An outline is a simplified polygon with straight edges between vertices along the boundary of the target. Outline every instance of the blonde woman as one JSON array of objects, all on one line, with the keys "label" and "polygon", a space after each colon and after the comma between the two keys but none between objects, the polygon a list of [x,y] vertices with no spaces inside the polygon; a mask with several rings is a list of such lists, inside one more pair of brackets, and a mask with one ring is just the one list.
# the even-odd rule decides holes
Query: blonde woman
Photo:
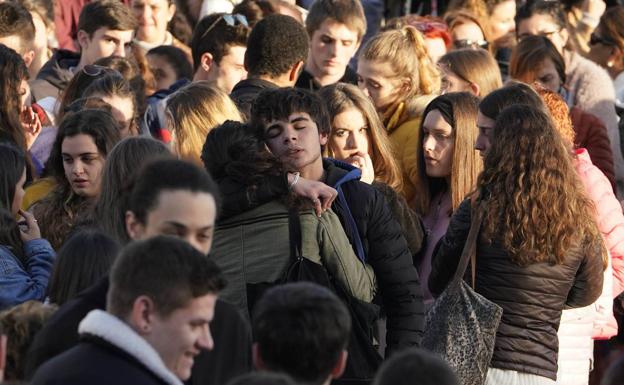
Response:
[{"label": "blonde woman", "polygon": [[229,96],[214,85],[205,81],[198,81],[190,84],[173,93],[167,100],[166,113],[167,127],[172,136],[172,150],[181,158],[186,159],[202,165],[200,154],[208,133],[215,127],[228,120],[243,121],[243,117],[234,103]]},{"label": "blonde woman", "polygon": [[404,198],[396,192],[402,188],[401,173],[393,156],[392,149],[386,133],[372,102],[357,86],[344,83],[339,83],[322,88],[319,92],[321,97],[326,104],[331,121],[331,129],[327,143],[322,155],[343,161],[361,169],[362,173],[361,181],[370,184],[384,195],[395,217],[401,226],[402,232],[408,243],[412,256],[416,256],[421,250],[424,231],[420,218],[407,204]]},{"label": "blonde woman", "polygon": [[469,92],[478,97],[482,97],[499,88],[502,87],[502,80],[498,64],[494,58],[488,51],[481,49],[472,49],[466,48],[453,51],[446,54],[438,61],[438,65],[442,73],[442,90],[444,93],[453,92]]},{"label": "blonde woman", "polygon": [[371,99],[384,125],[391,142],[395,158],[398,162],[402,172],[402,194],[410,204],[414,198],[416,172],[416,155],[415,151],[422,112],[429,101],[440,92],[440,75],[438,69],[429,58],[423,37],[414,27],[406,26],[399,29],[382,32],[369,40],[360,53],[358,64],[358,85]]}]

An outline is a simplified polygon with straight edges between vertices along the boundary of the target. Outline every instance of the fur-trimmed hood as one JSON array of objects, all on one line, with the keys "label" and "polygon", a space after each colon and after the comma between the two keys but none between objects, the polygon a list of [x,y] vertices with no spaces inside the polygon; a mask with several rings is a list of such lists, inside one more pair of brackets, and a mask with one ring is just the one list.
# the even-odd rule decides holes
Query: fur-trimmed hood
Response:
[{"label": "fur-trimmed hood", "polygon": [[83,319],[79,325],[78,331],[80,335],[91,335],[102,339],[127,353],[135,358],[158,377],[170,385],[182,385],[183,383],[172,372],[167,369],[160,356],[146,340],[141,337],[126,324],[118,318],[102,310],[93,310]]}]

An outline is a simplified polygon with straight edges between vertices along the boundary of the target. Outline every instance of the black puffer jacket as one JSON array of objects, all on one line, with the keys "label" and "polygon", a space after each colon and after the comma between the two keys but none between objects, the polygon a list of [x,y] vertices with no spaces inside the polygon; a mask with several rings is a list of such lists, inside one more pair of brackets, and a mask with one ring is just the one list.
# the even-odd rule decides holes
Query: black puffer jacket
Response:
[{"label": "black puffer jacket", "polygon": [[[567,258],[562,265],[551,265],[547,263],[538,263],[523,267],[512,263],[509,256],[499,243],[480,240],[477,246],[476,269],[476,291],[503,308],[503,316],[497,335],[491,367],[537,375],[556,380],[558,343],[557,335],[562,309],[591,305],[602,292],[603,268],[600,250],[585,256],[580,249],[570,250]],[[439,244],[439,248],[432,261],[432,270],[429,280],[429,288],[434,295],[440,294],[454,274],[469,231],[471,218],[470,201],[466,200],[462,203],[453,216],[446,234]]]},{"label": "black puffer jacket", "polygon": [[30,81],[31,92],[36,102],[48,97],[58,98],[74,75],[71,68],[77,66],[80,60],[80,54],[71,51],[63,50],[57,50],[50,60],[46,62],[37,75],[36,79]]},{"label": "black puffer jacket", "polygon": [[[418,274],[414,266],[407,243],[401,232],[400,225],[393,216],[383,195],[373,187],[358,180],[349,180],[340,184],[348,207],[344,207],[337,198],[331,207],[338,215],[348,237],[354,245],[354,235],[348,223],[348,210],[352,214],[366,254],[366,262],[373,266],[387,319],[387,348],[386,355],[401,348],[420,345],[424,327],[424,307]],[[339,181],[349,177],[352,166],[324,158],[323,164],[326,174],[325,183],[335,188]]]}]

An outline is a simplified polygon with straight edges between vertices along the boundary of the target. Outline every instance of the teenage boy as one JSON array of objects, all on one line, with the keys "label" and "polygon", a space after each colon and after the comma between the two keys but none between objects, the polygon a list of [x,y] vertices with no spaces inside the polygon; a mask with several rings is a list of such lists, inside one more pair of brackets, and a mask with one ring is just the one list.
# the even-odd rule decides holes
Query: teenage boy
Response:
[{"label": "teenage boy", "polygon": [[304,69],[295,86],[312,90],[317,90],[324,86],[340,82],[357,84],[357,73],[347,65],[358,50],[366,30],[366,20],[362,6],[359,0],[317,0],[312,5],[306,20],[306,27],[310,43],[310,49]]},{"label": "teenage boy", "polygon": [[[143,240],[159,235],[171,235],[183,239],[205,255],[210,252],[218,204],[218,193],[217,186],[205,170],[186,162],[178,160],[158,160],[146,165],[138,174],[128,200],[128,211],[126,215],[126,228],[132,240]],[[215,348],[209,352],[204,351],[196,357],[192,375],[187,384],[216,385],[226,383],[230,379],[251,369],[251,337],[249,327],[240,314],[232,305],[218,300],[215,309],[215,318],[211,325]],[[78,341],[77,328],[80,321],[90,310],[105,308],[105,296],[109,286],[108,278],[102,281],[61,307],[37,335],[29,351],[25,372],[28,379],[42,363],[74,346]]]},{"label": "teenage boy", "polygon": [[3,44],[17,52],[23,59],[27,67],[29,68],[35,57],[34,45],[35,35],[35,28],[32,16],[28,10],[18,3],[10,2],[0,3],[0,44]]},{"label": "teenage boy", "polygon": [[372,266],[375,272],[383,305],[387,318],[386,355],[403,347],[419,345],[424,327],[424,308],[419,278],[405,239],[401,234],[400,226],[393,217],[383,196],[369,185],[359,181],[360,170],[342,164],[338,165],[321,157],[321,147],[326,144],[330,130],[329,118],[321,99],[311,91],[295,88],[284,88],[264,91],[258,95],[252,107],[251,123],[273,154],[279,158],[287,171],[300,173],[301,177],[324,182],[338,191],[338,197],[331,207],[340,218],[357,256]]},{"label": "teenage boy", "polygon": [[265,89],[273,89],[281,87],[293,87],[303,67],[308,54],[308,39],[305,28],[293,18],[289,16],[275,14],[266,17],[256,24],[252,30],[248,40],[248,48],[245,54],[244,63],[248,72],[247,79],[238,83],[232,91],[231,96],[241,110],[248,118],[251,105],[258,93]]},{"label": "teenage boy", "polygon": [[81,322],[78,330],[81,340],[77,345],[46,363],[38,370],[31,383],[35,385],[54,384],[77,385],[85,384],[100,385],[116,384],[179,385],[190,377],[195,358],[202,350],[211,350],[214,346],[210,330],[210,324],[213,318],[218,292],[225,286],[219,268],[201,252],[182,240],[172,237],[158,236],[151,239],[130,244],[121,252],[111,271],[106,310],[92,310]]},{"label": "teenage boy", "polygon": [[79,16],[77,39],[81,49],[80,53],[64,50],[58,50],[40,71],[35,80],[31,82],[32,95],[38,102],[47,97],[57,99],[75,73],[80,70],[86,65],[92,64],[99,59],[113,55],[124,57],[130,54],[131,43],[133,38],[137,23],[129,8],[118,0],[97,0],[84,6]]},{"label": "teenage boy", "polygon": [[246,78],[247,74],[244,64],[244,59],[247,46],[247,41],[250,31],[247,21],[244,16],[216,13],[205,17],[199,22],[194,31],[191,45],[194,68],[194,81],[205,80],[214,82],[220,89],[229,94],[237,83]]},{"label": "teenage boy", "polygon": [[351,319],[348,311],[340,299],[328,289],[312,283],[298,282],[278,286],[267,291],[257,304],[254,311],[253,324],[254,343],[253,348],[254,364],[258,370],[286,373],[300,384],[319,385],[329,385],[330,381],[341,376],[345,368],[347,359],[347,349],[351,327]]},{"label": "teenage boy", "polygon": [[[191,46],[194,73],[192,81],[210,81],[223,91],[229,94],[237,83],[246,78],[247,72],[244,66],[244,58],[250,29],[244,16],[218,13],[203,17],[194,29]],[[147,107],[144,117],[144,121],[153,137],[165,142],[169,141],[171,133],[166,131],[166,121],[165,112],[167,96],[191,82],[189,79],[180,79],[165,90],[160,90],[147,98]]]}]

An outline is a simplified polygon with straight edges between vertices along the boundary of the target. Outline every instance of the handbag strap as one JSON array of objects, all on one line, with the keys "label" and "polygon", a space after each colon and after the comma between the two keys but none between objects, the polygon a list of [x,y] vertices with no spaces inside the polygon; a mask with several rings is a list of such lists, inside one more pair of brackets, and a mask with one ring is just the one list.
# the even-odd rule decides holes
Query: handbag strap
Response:
[{"label": "handbag strap", "polygon": [[289,209],[289,232],[290,254],[291,260],[295,261],[303,258],[302,251],[302,241],[301,226],[299,212],[294,209]]},{"label": "handbag strap", "polygon": [[465,273],[469,262],[472,261],[471,265],[472,271],[472,285],[474,289],[476,274],[476,252],[477,240],[483,217],[483,204],[479,204],[476,208],[474,202],[471,202],[471,223],[469,231],[456,272],[451,282],[451,285],[458,285]]}]

